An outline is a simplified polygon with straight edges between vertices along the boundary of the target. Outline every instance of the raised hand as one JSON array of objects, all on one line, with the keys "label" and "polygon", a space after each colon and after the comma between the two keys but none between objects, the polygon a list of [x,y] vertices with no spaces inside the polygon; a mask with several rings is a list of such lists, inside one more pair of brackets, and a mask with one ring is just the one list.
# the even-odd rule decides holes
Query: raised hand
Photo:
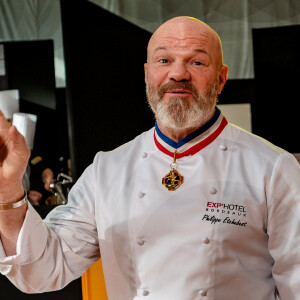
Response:
[{"label": "raised hand", "polygon": [[0,110],[0,195],[1,203],[5,203],[6,198],[8,203],[14,198],[16,194],[19,194],[22,186],[22,180],[30,155],[30,150],[27,146],[24,138],[17,130],[15,126],[10,126],[2,112]]}]

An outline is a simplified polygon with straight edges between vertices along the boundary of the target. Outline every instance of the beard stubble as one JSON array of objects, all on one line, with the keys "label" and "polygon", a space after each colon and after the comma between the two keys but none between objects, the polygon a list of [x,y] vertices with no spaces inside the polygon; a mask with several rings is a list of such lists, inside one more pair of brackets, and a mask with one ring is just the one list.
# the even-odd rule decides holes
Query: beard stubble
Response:
[{"label": "beard stubble", "polygon": [[[146,85],[146,92],[149,105],[155,115],[156,120],[163,126],[174,129],[179,129],[198,128],[209,120],[214,112],[217,99],[218,80],[214,80],[216,81],[209,87],[205,93],[201,94],[199,92],[191,82],[169,82],[161,86],[157,92],[154,89],[148,81]],[[167,103],[163,98],[167,91],[173,89],[182,89],[190,91],[191,93],[190,97],[180,97],[180,95],[171,97]]]}]

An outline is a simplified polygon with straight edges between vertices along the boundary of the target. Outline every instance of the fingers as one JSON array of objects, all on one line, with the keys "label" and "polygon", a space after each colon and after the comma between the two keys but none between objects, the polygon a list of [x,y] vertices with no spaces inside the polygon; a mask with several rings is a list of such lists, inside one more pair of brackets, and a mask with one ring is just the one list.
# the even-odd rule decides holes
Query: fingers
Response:
[{"label": "fingers", "polygon": [[21,153],[25,156],[26,160],[28,160],[30,156],[30,150],[27,145],[25,139],[23,135],[19,133],[15,126],[12,126],[9,130],[9,136],[14,145],[14,151]]},{"label": "fingers", "polygon": [[30,154],[30,150],[26,144],[25,138],[18,132],[15,126],[13,126],[8,129],[0,129],[0,161],[1,165],[6,162],[11,166],[16,166],[16,172],[22,165],[22,168],[27,165]]},{"label": "fingers", "polygon": [[19,133],[15,126],[10,126],[10,125],[7,120],[2,111],[0,109],[0,133],[6,130],[9,130],[9,135],[12,139],[15,142],[23,144],[24,142],[26,146],[26,143],[24,137]]},{"label": "fingers", "polygon": [[[18,146],[24,147],[24,144],[27,148],[26,142],[22,134],[19,133],[15,126],[10,126],[10,125],[4,115],[0,109],[0,130],[1,144],[6,144],[8,143],[10,139]],[[7,129],[8,131],[8,135],[7,137],[4,133]]]},{"label": "fingers", "polygon": [[10,127],[7,121],[7,120],[1,110],[0,111],[0,128],[3,129],[8,129]]},{"label": "fingers", "polygon": [[14,125],[9,128],[9,135],[12,141],[17,145],[25,146],[27,147],[26,141],[24,137],[17,129]]},{"label": "fingers", "polygon": [[[10,127],[7,121],[2,112],[0,112],[0,192],[1,190],[0,197],[4,202],[15,198],[19,194],[22,189],[22,178],[24,174],[28,161],[30,155],[30,151],[26,144],[24,137],[18,132],[15,126]],[[7,198],[8,200],[4,200]]]}]

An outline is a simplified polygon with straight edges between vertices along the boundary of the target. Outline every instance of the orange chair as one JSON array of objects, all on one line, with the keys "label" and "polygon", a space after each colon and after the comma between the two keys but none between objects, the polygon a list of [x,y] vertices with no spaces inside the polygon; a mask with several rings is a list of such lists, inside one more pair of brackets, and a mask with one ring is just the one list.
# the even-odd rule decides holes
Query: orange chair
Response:
[{"label": "orange chair", "polygon": [[108,300],[102,267],[101,259],[100,259],[95,263],[83,274],[81,279],[82,281],[82,290],[83,300]]}]

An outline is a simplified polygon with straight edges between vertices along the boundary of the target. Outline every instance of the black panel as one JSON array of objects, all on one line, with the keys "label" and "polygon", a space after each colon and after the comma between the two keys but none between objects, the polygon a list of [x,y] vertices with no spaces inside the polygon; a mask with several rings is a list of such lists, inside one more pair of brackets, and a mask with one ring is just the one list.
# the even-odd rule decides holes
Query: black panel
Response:
[{"label": "black panel", "polygon": [[232,79],[227,81],[224,87],[222,93],[218,96],[219,102],[219,104],[234,104],[247,103],[251,103],[254,101],[255,95],[255,86],[254,79]]},{"label": "black panel", "polygon": [[51,292],[40,294],[26,294],[20,291],[4,276],[0,274],[1,299],[10,300],[66,300],[70,299],[75,300],[82,300],[81,278],[78,279],[72,282],[64,288],[62,290]]},{"label": "black panel", "polygon": [[[53,110],[46,107],[29,102],[25,100],[20,100],[20,111],[26,113],[31,113],[37,115],[37,120],[33,151],[33,155],[38,155],[52,160],[53,161],[57,159],[61,156],[68,156],[68,138],[66,120],[65,116],[66,112],[63,107],[64,103],[62,102],[58,105],[61,108],[58,110]],[[65,102],[65,98],[60,100]]]},{"label": "black panel", "polygon": [[264,137],[279,146],[293,153],[300,152],[300,139],[292,137],[291,133],[299,130],[299,114],[300,108],[299,93],[297,88],[299,84],[300,50],[300,43],[296,40],[300,35],[300,25],[295,26],[260,29],[253,29],[253,40],[254,62],[256,93],[255,100],[252,106],[252,123],[253,132]]},{"label": "black panel", "polygon": [[69,6],[69,1],[61,0],[61,7],[66,67],[68,109],[70,120],[72,169],[75,179],[81,174],[85,167],[91,163],[95,154],[100,150],[110,150],[128,141],[140,133],[148,129],[154,125],[153,116],[146,103],[143,65],[146,60],[146,49],[150,33],[143,30],[94,4],[84,0],[72,1],[72,10]]},{"label": "black panel", "polygon": [[[19,89],[21,98],[27,101],[53,109],[56,107],[55,96],[55,84],[54,61],[54,49],[52,40],[40,40],[38,41],[26,41],[6,42],[2,42],[4,49],[6,73],[6,79],[7,81],[3,89]],[[3,78],[2,82],[4,86]]]},{"label": "black panel", "polygon": [[5,76],[0,76],[0,91],[4,90],[8,90],[8,88],[7,77]]},{"label": "black panel", "polygon": [[[52,136],[51,134],[52,141],[56,143],[56,147],[58,148],[57,154],[60,159],[61,159],[62,155],[66,161],[68,159],[70,158],[69,150],[68,127],[67,117],[66,98],[66,92],[65,88],[57,88],[56,91],[56,104],[57,108],[56,109],[57,113],[55,121],[55,126],[52,127],[57,131],[53,132],[52,130]],[[61,172],[64,170],[60,170]],[[66,172],[66,170],[63,171]]]}]

